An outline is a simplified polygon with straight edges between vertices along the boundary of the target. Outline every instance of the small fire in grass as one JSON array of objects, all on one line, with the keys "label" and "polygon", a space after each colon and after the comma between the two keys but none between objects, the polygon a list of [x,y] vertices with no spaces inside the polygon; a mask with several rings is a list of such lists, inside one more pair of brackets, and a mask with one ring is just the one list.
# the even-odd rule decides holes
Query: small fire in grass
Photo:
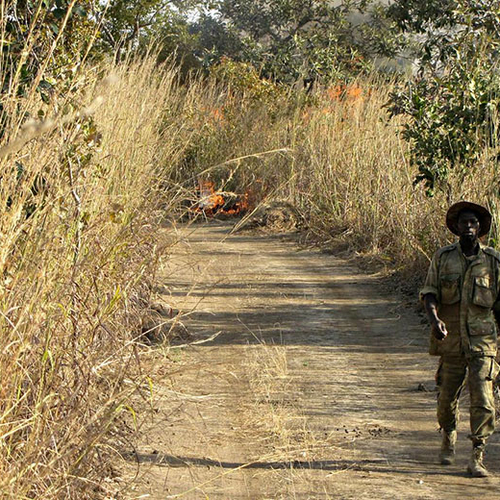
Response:
[{"label": "small fire in grass", "polygon": [[196,205],[195,212],[203,212],[206,216],[225,215],[233,216],[234,215],[241,215],[247,212],[249,208],[249,197],[248,193],[241,195],[232,192],[215,190],[215,183],[211,181],[199,181],[198,186],[199,196],[199,200]]}]

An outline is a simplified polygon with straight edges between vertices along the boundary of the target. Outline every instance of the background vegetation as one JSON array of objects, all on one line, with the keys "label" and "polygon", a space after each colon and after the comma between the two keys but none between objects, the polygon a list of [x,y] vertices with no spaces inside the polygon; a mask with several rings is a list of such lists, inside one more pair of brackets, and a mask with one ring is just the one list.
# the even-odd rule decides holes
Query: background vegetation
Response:
[{"label": "background vegetation", "polygon": [[[462,198],[487,204],[498,219],[498,62],[500,3],[471,1],[428,2],[396,1],[389,6],[368,1],[344,2],[278,0],[273,2],[223,0],[182,2],[150,0],[96,2],[92,0],[1,1],[0,198],[0,326],[3,332],[0,347],[0,496],[8,498],[109,498],[115,494],[106,478],[112,475],[112,463],[124,440],[123,414],[136,415],[129,396],[136,391],[147,395],[151,382],[141,368],[140,317],[149,300],[151,282],[161,257],[168,258],[168,248],[156,236],[166,216],[173,221],[195,197],[199,179],[214,181],[216,187],[248,194],[255,205],[274,198],[288,201],[301,213],[306,233],[325,245],[339,236],[355,249],[384,259],[391,266],[419,276],[435,248],[449,239],[443,221],[448,204]],[[498,224],[490,232],[490,243],[498,243]]]}]

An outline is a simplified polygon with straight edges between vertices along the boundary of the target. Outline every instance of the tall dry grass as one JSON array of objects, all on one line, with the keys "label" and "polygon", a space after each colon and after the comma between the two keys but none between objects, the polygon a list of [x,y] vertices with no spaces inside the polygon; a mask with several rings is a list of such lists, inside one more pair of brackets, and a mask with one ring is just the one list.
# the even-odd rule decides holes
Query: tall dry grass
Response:
[{"label": "tall dry grass", "polygon": [[[257,200],[279,198],[292,202],[303,215],[309,235],[326,244],[333,239],[343,238],[354,249],[385,259],[390,265],[407,273],[422,274],[434,250],[453,239],[444,224],[445,213],[450,203],[464,198],[487,204],[497,216],[497,170],[491,152],[485,151],[483,159],[464,179],[460,173],[450,175],[450,191],[428,198],[422,185],[413,184],[417,171],[408,161],[408,146],[401,134],[401,119],[389,119],[386,106],[394,85],[374,77],[356,83],[339,93],[338,87],[319,89],[311,96],[289,91],[276,92],[271,99],[259,100],[241,90],[235,91],[229,86],[208,88],[198,96],[198,110],[205,118],[203,127],[198,127],[187,159],[192,171],[201,171],[213,165],[209,173],[219,185],[228,185],[234,191],[253,191]],[[498,238],[496,226],[489,237],[494,245]]]},{"label": "tall dry grass", "polygon": [[[3,332],[0,347],[0,496],[7,498],[101,498],[115,494],[106,477],[111,475],[114,454],[122,447],[121,416],[138,412],[130,404],[130,396],[135,390],[149,389],[148,373],[143,373],[134,333],[138,331],[140,309],[148,302],[148,284],[166,250],[155,236],[163,218],[178,215],[180,202],[190,197],[199,178],[213,178],[219,187],[241,192],[249,190],[256,202],[276,198],[289,200],[302,213],[309,233],[325,243],[340,236],[357,249],[384,257],[400,268],[421,273],[435,248],[450,238],[442,221],[450,199],[441,194],[429,199],[421,187],[412,185],[416,171],[407,161],[398,121],[389,121],[384,108],[392,86],[372,80],[358,83],[361,91],[350,97],[324,88],[311,97],[280,89],[263,99],[227,85],[194,78],[188,85],[178,85],[175,69],[158,68],[151,57],[113,67],[88,69],[80,74],[70,93],[43,104],[33,92],[26,100],[12,92],[1,102],[11,118],[0,144],[0,237],[0,326]],[[495,210],[496,170],[485,151],[485,159],[466,179],[452,178],[454,199],[467,198],[488,203]],[[42,118],[29,121],[26,114]]]},{"label": "tall dry grass", "polygon": [[[185,123],[187,100],[175,83],[176,71],[157,68],[153,57],[142,61],[130,61],[114,67],[89,69],[82,73],[70,96],[56,97],[46,105],[34,95],[28,99],[12,97],[4,101],[10,119],[0,152],[0,231],[2,243],[0,247],[0,498],[74,499],[111,497],[112,462],[122,443],[123,414],[138,411],[130,406],[130,394],[141,388],[149,390],[148,374],[142,373],[138,348],[134,338],[138,333],[139,315],[148,299],[148,284],[166,248],[156,236],[166,211],[173,208],[182,189],[173,189],[162,181],[180,158],[191,133]],[[27,120],[26,113],[43,118]]]}]

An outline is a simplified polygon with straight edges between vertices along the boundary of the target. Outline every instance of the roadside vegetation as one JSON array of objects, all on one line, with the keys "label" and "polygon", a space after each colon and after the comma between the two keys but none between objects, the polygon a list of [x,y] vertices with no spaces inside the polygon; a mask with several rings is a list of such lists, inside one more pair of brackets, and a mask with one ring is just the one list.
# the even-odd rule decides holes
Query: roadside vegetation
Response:
[{"label": "roadside vegetation", "polygon": [[120,444],[118,424],[125,412],[133,413],[128,397],[141,386],[150,387],[146,374],[142,373],[135,340],[140,334],[140,312],[148,303],[151,280],[160,259],[169,251],[157,237],[159,225],[175,200],[175,193],[159,183],[183,151],[183,118],[172,84],[175,72],[157,73],[154,61],[147,60],[99,70],[105,78],[93,71],[82,73],[82,86],[65,103],[55,100],[47,106],[37,99],[15,99],[12,107],[33,115],[43,109],[45,118],[27,122],[16,112],[11,115],[12,127],[18,126],[18,135],[3,145],[1,163],[2,236],[1,257],[1,302],[2,344],[0,359],[1,387],[0,410],[0,497],[5,498],[98,498],[107,494],[102,479],[111,473],[109,463]]},{"label": "roadside vegetation", "polygon": [[[35,39],[26,38],[26,47],[36,43],[40,55],[20,68],[9,59],[4,60],[0,162],[1,244],[0,255],[0,318],[2,337],[0,352],[0,498],[38,498],[111,498],[105,479],[113,475],[112,465],[127,433],[123,416],[128,413],[128,422],[137,420],[129,397],[138,390],[150,393],[151,381],[141,368],[141,352],[137,342],[141,332],[141,313],[148,304],[153,277],[160,260],[168,255],[168,244],[157,236],[160,225],[179,199],[180,185],[174,191],[164,180],[183,154],[191,133],[186,121],[190,99],[173,82],[178,78],[175,70],[159,70],[153,57],[80,66],[71,61],[70,77],[59,82],[59,87],[41,84],[41,74],[56,61],[54,45],[43,46],[43,32]],[[4,17],[4,38],[10,28]]]},{"label": "roadside vegetation", "polygon": [[[449,203],[459,199],[474,199],[496,209],[497,169],[493,148],[482,147],[474,163],[467,168],[448,168],[445,181],[440,177],[444,189],[435,189],[430,197],[426,183],[418,182],[419,166],[411,161],[411,154],[420,154],[405,140],[404,131],[410,122],[403,116],[391,116],[389,106],[397,83],[374,74],[343,84],[319,86],[315,91],[304,94],[258,79],[247,66],[227,62],[215,69],[224,75],[224,85],[213,87],[198,95],[201,126],[196,128],[195,136],[182,165],[182,175],[210,175],[219,187],[238,192],[249,191],[253,200],[286,200],[298,210],[303,220],[303,228],[313,240],[327,246],[330,241],[341,239],[353,249],[385,260],[391,268],[396,268],[408,275],[420,273],[426,268],[434,250],[451,239],[443,221]],[[495,245],[497,231],[495,227],[489,237]],[[422,140],[422,146],[428,148],[429,144]],[[213,167],[206,173],[208,164]]]},{"label": "roadside vegetation", "polygon": [[[173,2],[110,2],[107,8],[89,1],[3,2],[0,131],[0,321],[2,332],[0,347],[0,495],[4,498],[103,498],[114,495],[105,481],[126,434],[123,414],[138,418],[129,398],[139,389],[147,393],[153,383],[141,369],[140,315],[148,305],[155,272],[168,253],[163,222],[179,220],[196,198],[200,181],[211,182],[217,188],[247,195],[252,209],[269,200],[285,200],[301,214],[303,230],[323,246],[340,237],[355,250],[377,256],[407,274],[421,274],[435,248],[449,239],[443,219],[449,203],[464,198],[485,203],[498,215],[498,144],[499,116],[497,51],[500,13],[497,1],[487,5],[465,1],[419,7],[419,2],[395,2],[389,12],[373,5],[368,23],[349,24],[350,8],[333,9],[329,1],[306,13],[298,2],[276,2],[276,11],[267,12],[259,2],[214,2],[195,15]],[[405,75],[378,72],[374,54],[393,55],[405,40],[405,50],[434,55],[422,59],[418,82]],[[448,39],[434,39],[429,27],[450,29]],[[489,243],[498,244],[498,225],[493,226]],[[309,16],[322,18],[311,33]],[[220,18],[209,14],[219,4]],[[201,3],[193,1],[183,7],[196,8]],[[147,50],[156,39],[156,52]]]}]

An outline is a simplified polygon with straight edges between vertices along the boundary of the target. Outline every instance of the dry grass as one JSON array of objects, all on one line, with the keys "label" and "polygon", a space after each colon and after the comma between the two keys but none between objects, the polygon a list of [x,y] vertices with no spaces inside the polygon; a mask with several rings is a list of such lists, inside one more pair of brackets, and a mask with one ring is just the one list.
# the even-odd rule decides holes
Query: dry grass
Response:
[{"label": "dry grass", "polygon": [[[399,123],[388,121],[383,106],[387,101],[390,85],[370,81],[360,84],[364,92],[350,100],[320,90],[307,104],[291,93],[275,94],[272,101],[261,102],[211,82],[193,81],[186,88],[177,85],[175,70],[158,70],[152,59],[130,61],[106,71],[113,76],[103,80],[103,69],[87,69],[75,80],[71,93],[44,105],[33,92],[24,100],[11,91],[2,103],[10,118],[0,146],[0,238],[0,327],[3,333],[0,351],[0,496],[8,498],[99,498],[112,495],[104,479],[111,474],[110,459],[120,442],[121,413],[134,413],[129,396],[139,387],[148,387],[147,375],[141,371],[140,354],[133,339],[159,259],[166,251],[154,236],[164,217],[177,214],[178,202],[189,197],[199,177],[216,179],[217,187],[239,192],[249,190],[255,203],[267,198],[283,198],[294,204],[306,220],[309,233],[324,242],[340,235],[357,249],[387,258],[401,268],[421,272],[435,248],[449,239],[442,220],[449,202],[463,197],[486,203],[495,211],[496,168],[485,159],[467,179],[452,178],[453,196],[426,197],[421,187],[412,185],[415,172],[406,159],[406,146],[399,134]],[[312,437],[302,428],[287,429],[285,404],[272,404],[273,395],[285,392],[287,362],[281,349],[269,347],[265,366],[253,380],[255,393],[270,400],[266,420],[271,435],[281,439],[283,457],[298,459]],[[25,115],[38,116],[43,110],[43,120],[28,121]]]},{"label": "dry grass", "polygon": [[328,493],[331,489],[330,480],[310,474],[317,464],[329,456],[333,450],[339,450],[339,442],[332,436],[310,428],[306,414],[298,399],[299,393],[288,367],[286,347],[261,344],[254,347],[249,347],[245,361],[245,372],[253,400],[253,404],[247,413],[247,421],[245,425],[247,436],[251,441],[253,431],[260,437],[258,447],[261,451],[259,455],[254,457],[253,461],[276,464],[265,473],[272,475],[274,483],[279,484],[281,494],[274,498],[286,499],[301,498],[304,490],[315,481],[314,487],[317,491],[324,490],[325,498],[330,498]]},{"label": "dry grass", "polygon": [[[158,70],[152,59],[124,64],[111,70],[112,76],[103,81],[96,70],[86,71],[70,98],[55,98],[48,106],[35,98],[4,103],[12,112],[0,159],[1,246],[0,251],[0,326],[2,334],[0,353],[1,390],[0,395],[0,498],[99,498],[111,495],[104,479],[112,473],[110,464],[115,448],[120,446],[120,426],[122,412],[135,413],[128,399],[136,389],[149,383],[140,366],[140,354],[133,337],[138,334],[139,314],[148,300],[149,284],[161,257],[167,251],[155,235],[165,215],[158,207],[174,207],[179,191],[163,185],[163,179],[181,156],[190,132],[185,130],[185,118],[178,88],[174,85],[175,71]],[[34,117],[42,109],[45,119],[27,122],[14,110],[24,108]]]},{"label": "dry grass", "polygon": [[[195,137],[183,167],[192,173],[214,166],[209,173],[219,185],[224,185],[235,191],[249,190],[255,200],[278,198],[292,202],[304,216],[310,236],[324,244],[341,237],[355,249],[387,260],[393,266],[410,273],[422,273],[435,249],[453,238],[444,225],[444,215],[449,204],[460,199],[469,199],[488,204],[497,214],[497,170],[489,152],[485,151],[483,160],[463,179],[459,174],[450,176],[450,193],[438,193],[432,198],[427,197],[423,186],[413,184],[417,171],[407,160],[407,145],[401,136],[401,121],[389,119],[385,106],[388,102],[392,84],[374,79],[355,84],[356,93],[347,92],[344,97],[331,89],[318,89],[314,96],[306,97],[284,91],[263,102],[225,87],[216,91],[213,86],[197,96],[199,119],[203,126],[196,129]],[[497,239],[496,227],[490,236],[494,244]],[[236,163],[228,161],[234,158],[241,158]]]},{"label": "dry grass", "polygon": [[[247,376],[251,394],[254,400],[254,408],[249,413],[249,417],[253,420],[246,425],[249,429],[259,430],[259,436],[266,436],[266,442],[262,443],[267,447],[266,461],[288,464],[296,460],[303,461],[311,458],[311,451],[315,443],[314,437],[307,427],[305,418],[301,413],[299,408],[292,402],[293,394],[293,381],[290,377],[287,360],[287,350],[285,346],[273,346],[262,344],[248,349],[245,372]],[[263,461],[263,456],[255,457],[256,461]]]},{"label": "dry grass", "polygon": [[[247,356],[245,360],[245,372],[248,378],[248,382],[254,402],[254,410],[249,414],[253,420],[247,427],[251,429],[259,429],[259,434],[267,437],[267,442],[273,450],[266,458],[266,460],[293,466],[293,462],[312,462],[318,458],[326,448],[336,448],[333,442],[321,432],[321,436],[308,426],[306,415],[297,398],[299,393],[288,367],[287,357],[289,353],[286,346],[260,344],[254,347],[249,347]],[[263,457],[256,457],[258,462]]]}]

